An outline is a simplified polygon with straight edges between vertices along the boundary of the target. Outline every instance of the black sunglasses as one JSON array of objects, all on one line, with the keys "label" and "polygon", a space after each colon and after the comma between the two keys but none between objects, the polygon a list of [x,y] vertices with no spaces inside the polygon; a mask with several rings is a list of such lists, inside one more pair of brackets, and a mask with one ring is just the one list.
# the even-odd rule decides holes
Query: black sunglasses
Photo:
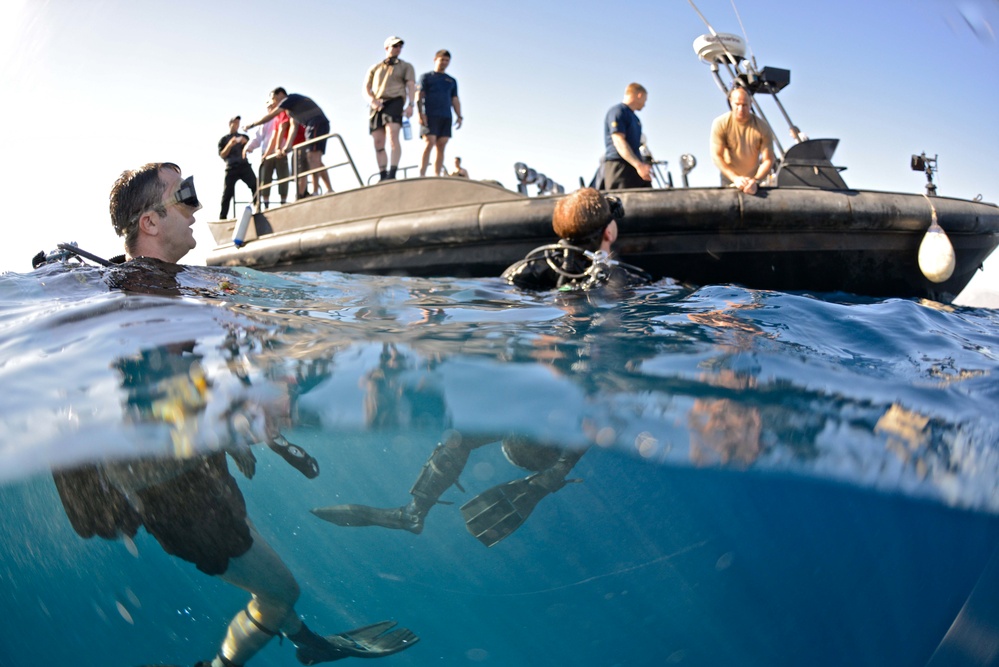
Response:
[{"label": "black sunglasses", "polygon": [[179,188],[173,195],[170,201],[166,202],[166,206],[176,203],[185,205],[196,210],[203,207],[198,199],[193,181],[193,176],[189,176],[181,181]]}]

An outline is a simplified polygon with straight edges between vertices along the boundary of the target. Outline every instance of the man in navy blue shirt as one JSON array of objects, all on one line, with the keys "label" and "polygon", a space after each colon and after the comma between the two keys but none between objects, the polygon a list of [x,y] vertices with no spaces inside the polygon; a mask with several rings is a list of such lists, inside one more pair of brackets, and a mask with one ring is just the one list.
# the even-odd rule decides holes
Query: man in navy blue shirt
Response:
[{"label": "man in navy blue shirt", "polygon": [[431,150],[436,148],[434,171],[436,177],[446,173],[444,167],[444,149],[451,136],[451,107],[455,110],[456,118],[455,129],[460,128],[463,120],[455,79],[444,73],[450,61],[451,56],[449,51],[442,49],[435,54],[434,71],[423,74],[420,78],[416,95],[417,106],[420,115],[421,133],[425,141],[425,145],[421,163],[420,176],[425,176],[429,162]]},{"label": "man in navy blue shirt", "polygon": [[623,102],[616,105],[609,110],[606,117],[604,131],[606,148],[604,174],[604,189],[609,190],[630,188],[651,187],[651,165],[644,161],[640,155],[640,148],[642,137],[641,123],[635,112],[644,108],[647,100],[647,90],[639,83],[630,83],[626,89]]}]

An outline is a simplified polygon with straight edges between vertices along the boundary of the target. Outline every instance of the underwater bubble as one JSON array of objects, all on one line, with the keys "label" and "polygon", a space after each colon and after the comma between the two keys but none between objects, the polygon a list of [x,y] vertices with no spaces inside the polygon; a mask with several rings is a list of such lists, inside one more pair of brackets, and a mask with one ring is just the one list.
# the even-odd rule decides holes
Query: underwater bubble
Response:
[{"label": "underwater bubble", "polygon": [[134,557],[138,558],[138,549],[133,539],[127,535],[123,535],[122,540],[127,551]]},{"label": "underwater bubble", "polygon": [[134,626],[134,621],[130,613],[124,605],[120,602],[116,601],[116,607],[119,613],[125,621]]},{"label": "underwater bubble", "polygon": [[485,481],[490,479],[494,476],[495,470],[493,465],[487,462],[479,462],[473,466],[473,474],[476,479],[481,481]]},{"label": "underwater bubble", "polygon": [[466,657],[470,660],[476,662],[483,662],[489,658],[489,654],[485,649],[474,648],[476,649],[471,649],[466,652]]},{"label": "underwater bubble", "polygon": [[137,596],[130,588],[125,588],[125,594],[127,599],[132,606],[140,610],[142,606],[140,601]]},{"label": "underwater bubble", "polygon": [[616,438],[616,433],[614,429],[610,427],[604,427],[597,432],[596,439],[597,444],[603,447],[610,447],[614,445]]},{"label": "underwater bubble", "polygon": [[652,434],[643,431],[636,437],[635,444],[637,450],[643,458],[649,458],[653,456],[659,448],[659,442]]}]

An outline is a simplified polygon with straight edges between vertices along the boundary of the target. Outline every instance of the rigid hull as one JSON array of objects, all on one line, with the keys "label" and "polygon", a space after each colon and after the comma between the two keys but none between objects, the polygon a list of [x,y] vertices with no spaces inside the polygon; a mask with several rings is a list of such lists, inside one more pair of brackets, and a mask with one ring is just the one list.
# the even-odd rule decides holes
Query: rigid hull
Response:
[{"label": "rigid hull", "polygon": [[[752,288],[788,291],[847,292],[878,297],[922,297],[952,302],[999,243],[999,209],[993,204],[943,197],[872,191],[782,187],[762,189],[754,196],[729,188],[650,189],[619,191],[626,212],[616,247],[621,258],[654,274],[694,284],[738,283]],[[235,220],[210,223],[217,246],[208,258],[208,265],[249,267],[269,271],[338,271],[377,274],[472,277],[495,276],[532,249],[555,240],[550,224],[553,209],[560,196],[528,197],[490,183],[462,179],[424,178],[384,182],[363,188],[308,199],[254,215],[243,248],[231,244]],[[917,262],[919,245],[935,214],[954,246],[957,266],[951,278],[937,285],[923,276]]]}]

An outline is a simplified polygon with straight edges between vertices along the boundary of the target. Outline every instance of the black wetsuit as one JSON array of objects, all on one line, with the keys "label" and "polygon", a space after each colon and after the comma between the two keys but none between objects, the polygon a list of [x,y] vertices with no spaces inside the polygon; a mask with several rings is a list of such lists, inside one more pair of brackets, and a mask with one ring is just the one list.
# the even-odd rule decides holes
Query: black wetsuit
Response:
[{"label": "black wetsuit", "polygon": [[[133,537],[141,525],[158,541],[166,552],[195,564],[199,570],[211,575],[222,574],[227,569],[229,559],[246,553],[252,544],[244,498],[228,468],[226,453],[221,452],[184,459],[159,459],[148,457],[134,460],[93,463],[52,473],[63,505],[74,530],[85,539],[95,536],[113,540],[122,535]],[[193,353],[194,341],[144,350],[137,355],[121,358],[115,364],[127,397],[125,407],[128,419],[152,421],[155,403],[166,398],[171,382],[186,381],[201,358]],[[113,268],[107,275],[113,289],[142,294],[180,295],[177,277],[185,267],[142,257]]]},{"label": "black wetsuit", "polygon": [[558,244],[534,250],[525,258],[507,268],[502,275],[505,280],[521,289],[535,291],[591,289],[597,287],[621,288],[645,284],[651,281],[651,276],[636,267],[607,258],[607,262],[598,265],[579,248],[563,241]]}]

